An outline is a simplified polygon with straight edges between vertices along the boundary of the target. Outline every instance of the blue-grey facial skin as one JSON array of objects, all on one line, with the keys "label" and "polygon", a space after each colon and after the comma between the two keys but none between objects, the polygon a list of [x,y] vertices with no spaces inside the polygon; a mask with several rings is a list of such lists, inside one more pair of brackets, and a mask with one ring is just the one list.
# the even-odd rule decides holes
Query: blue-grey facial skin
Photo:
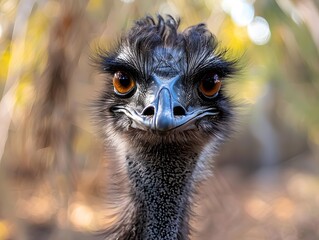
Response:
[{"label": "blue-grey facial skin", "polygon": [[[183,88],[185,75],[183,73],[183,65],[185,65],[180,51],[176,51],[172,49],[163,48],[159,48],[154,51],[152,59],[153,66],[152,67],[148,77],[148,87],[144,94],[143,105],[146,106],[139,111],[134,110],[137,106],[120,106],[113,108],[113,111],[119,113],[123,113],[132,120],[131,127],[160,134],[166,134],[170,131],[182,131],[196,128],[195,124],[196,120],[205,116],[212,116],[218,114],[217,110],[213,107],[201,107],[185,106],[183,100],[187,98],[187,92]],[[142,94],[138,88],[136,94]],[[124,53],[119,56],[125,56]]]}]

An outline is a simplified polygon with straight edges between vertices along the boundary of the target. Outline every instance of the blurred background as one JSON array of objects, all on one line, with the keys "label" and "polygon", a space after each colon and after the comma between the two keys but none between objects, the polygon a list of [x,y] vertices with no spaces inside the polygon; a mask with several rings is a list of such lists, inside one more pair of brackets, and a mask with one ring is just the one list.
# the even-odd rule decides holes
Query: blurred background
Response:
[{"label": "blurred background", "polygon": [[224,146],[215,164],[215,175],[202,186],[197,211],[199,217],[192,223],[197,230],[192,239],[216,240],[319,240],[319,26],[319,1],[312,0],[98,0],[0,0],[0,211],[0,240],[85,239],[94,239],[90,234],[113,221],[104,217],[108,210],[105,206],[107,178],[107,157],[103,157],[103,145],[91,120],[89,104],[96,96],[103,83],[103,77],[96,72],[88,59],[97,46],[110,47],[123,31],[129,28],[134,20],[147,14],[171,14],[182,18],[181,28],[203,22],[216,34],[223,47],[229,48],[232,56],[243,56],[242,63],[245,67],[241,75],[228,86],[229,93],[241,104],[238,130],[231,141]]}]

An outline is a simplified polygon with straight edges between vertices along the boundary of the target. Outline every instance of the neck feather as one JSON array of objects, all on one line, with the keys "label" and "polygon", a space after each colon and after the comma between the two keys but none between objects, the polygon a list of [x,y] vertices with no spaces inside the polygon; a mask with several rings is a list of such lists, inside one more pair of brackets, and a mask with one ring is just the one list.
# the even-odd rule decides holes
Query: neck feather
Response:
[{"label": "neck feather", "polygon": [[188,239],[188,212],[192,190],[193,178],[197,155],[186,146],[161,145],[152,147],[134,154],[129,154],[126,159],[129,179],[131,186],[131,193],[133,202],[136,207],[135,218],[135,228],[136,239]]}]

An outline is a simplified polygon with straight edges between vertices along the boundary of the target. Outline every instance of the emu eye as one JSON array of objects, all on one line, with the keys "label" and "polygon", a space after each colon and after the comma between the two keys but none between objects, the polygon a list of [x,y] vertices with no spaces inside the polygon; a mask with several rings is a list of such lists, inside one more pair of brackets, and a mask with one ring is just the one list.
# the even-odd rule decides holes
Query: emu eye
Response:
[{"label": "emu eye", "polygon": [[136,85],[135,81],[128,75],[126,73],[119,71],[115,73],[113,77],[113,83],[114,89],[117,94],[122,96],[126,96],[134,90]]},{"label": "emu eye", "polygon": [[213,74],[215,75],[212,77],[205,78],[201,80],[198,89],[200,94],[209,99],[214,98],[218,93],[221,87],[221,85],[222,83],[217,74]]}]

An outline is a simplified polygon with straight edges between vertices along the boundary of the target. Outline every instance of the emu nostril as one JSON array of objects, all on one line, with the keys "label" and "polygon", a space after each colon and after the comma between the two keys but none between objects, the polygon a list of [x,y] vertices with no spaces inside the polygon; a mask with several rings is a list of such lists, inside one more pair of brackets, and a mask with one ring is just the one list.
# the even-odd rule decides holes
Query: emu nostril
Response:
[{"label": "emu nostril", "polygon": [[180,106],[176,106],[175,108],[174,106],[173,112],[174,116],[182,116],[186,115],[186,112],[184,108]]},{"label": "emu nostril", "polygon": [[142,115],[149,116],[153,116],[155,112],[154,107],[153,106],[149,106],[147,107],[143,110]]}]

